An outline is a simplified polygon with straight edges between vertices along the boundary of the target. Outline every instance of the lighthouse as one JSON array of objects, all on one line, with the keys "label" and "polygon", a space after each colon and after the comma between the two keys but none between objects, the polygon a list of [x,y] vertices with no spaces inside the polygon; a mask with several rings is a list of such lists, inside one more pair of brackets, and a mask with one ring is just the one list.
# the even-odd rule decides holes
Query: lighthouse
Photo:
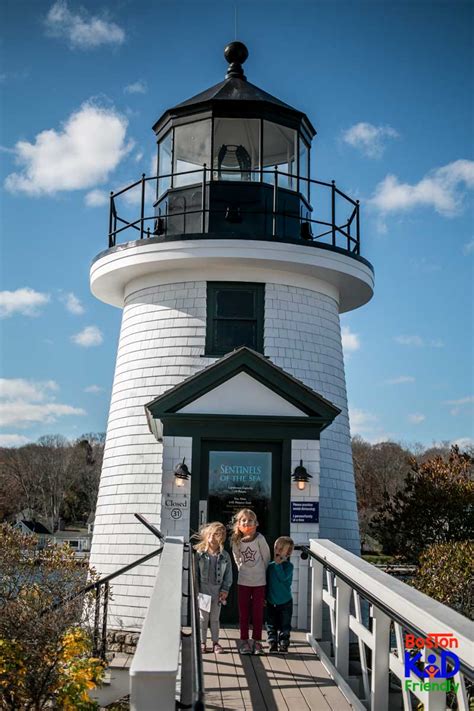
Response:
[{"label": "lighthouse", "polygon": [[[235,40],[224,49],[228,66],[225,80],[164,112],[153,126],[157,143],[157,175],[144,176],[111,197],[108,245],[91,263],[90,286],[96,298],[123,310],[92,545],[91,564],[103,576],[151,552],[157,543],[133,516],[140,512],[165,535],[183,536],[186,541],[204,522],[219,520],[228,526],[235,511],[246,506],[256,511],[260,527],[270,544],[280,535],[291,535],[297,544],[325,537],[353,552],[359,553],[359,534],[339,315],[365,305],[373,295],[374,272],[361,247],[359,204],[330,181],[317,180],[311,168],[315,127],[304,113],[252,84],[245,76],[248,48]],[[116,579],[108,613],[110,627],[140,630],[159,564],[154,558]],[[307,566],[295,559],[293,623],[305,627],[308,613]],[[229,622],[236,613],[231,600],[225,613]]]}]

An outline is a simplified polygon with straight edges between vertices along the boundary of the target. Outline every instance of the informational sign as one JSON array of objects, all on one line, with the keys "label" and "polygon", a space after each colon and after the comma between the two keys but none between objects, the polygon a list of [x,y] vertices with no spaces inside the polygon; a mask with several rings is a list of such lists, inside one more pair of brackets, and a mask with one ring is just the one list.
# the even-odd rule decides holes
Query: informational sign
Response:
[{"label": "informational sign", "polygon": [[168,517],[173,520],[180,520],[189,507],[189,498],[184,494],[165,494],[164,505],[164,509]]},{"label": "informational sign", "polygon": [[218,451],[209,451],[209,515],[228,524],[236,512],[243,508],[249,508],[255,511],[259,521],[261,530],[266,530],[271,493],[272,452]]},{"label": "informational sign", "polygon": [[291,501],[291,523],[319,523],[319,501]]}]

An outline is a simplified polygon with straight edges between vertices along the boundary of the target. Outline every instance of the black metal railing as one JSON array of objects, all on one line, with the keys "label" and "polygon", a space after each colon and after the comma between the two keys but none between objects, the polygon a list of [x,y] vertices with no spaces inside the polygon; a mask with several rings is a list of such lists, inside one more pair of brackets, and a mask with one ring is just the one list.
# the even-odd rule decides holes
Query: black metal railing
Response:
[{"label": "black metal railing", "polygon": [[[209,218],[220,214],[231,223],[244,221],[246,217],[260,215],[271,218],[270,238],[285,239],[285,234],[278,234],[282,218],[299,222],[298,241],[309,244],[325,244],[356,256],[360,256],[360,206],[358,200],[354,200],[336,187],[335,180],[330,183],[301,177],[275,169],[252,170],[230,169],[221,170],[219,173],[205,164],[197,169],[148,177],[144,174],[134,183],[110,194],[109,230],[108,237],[109,248],[116,246],[119,240],[126,232],[126,241],[156,237],[167,237],[169,220],[182,217],[184,221],[192,216],[200,216],[200,232],[209,233]],[[263,203],[261,210],[253,208],[247,210],[242,207],[236,208],[236,214],[229,214],[229,208],[223,209],[211,205],[207,197],[208,187],[216,183],[224,174],[241,176],[239,182],[233,181],[234,185],[245,183],[253,185],[266,184],[274,190],[271,208]],[[163,198],[179,189],[191,186],[200,187],[201,193],[200,205],[169,214],[166,204],[164,213],[153,210]],[[282,190],[299,197],[302,207],[298,213],[281,209]],[[140,205],[140,216],[132,219],[125,217],[128,208],[134,204]],[[168,181],[172,186],[157,197],[159,181]],[[310,216],[313,211],[312,199],[318,210],[318,219]],[[153,182],[157,185],[154,190],[148,189]],[[151,214],[147,214],[146,206],[151,203],[150,209]],[[263,239],[257,233],[253,239]],[[232,181],[220,181],[228,184]]]},{"label": "black metal railing", "polygon": [[110,597],[110,582],[116,578],[124,574],[162,553],[164,542],[164,536],[140,514],[133,515],[160,540],[159,548],[104,577],[87,585],[79,590],[59,601],[43,613],[52,612],[80,597],[84,598],[89,593],[94,593],[93,626],[92,632],[93,644],[92,654],[106,661],[107,647],[107,625],[108,605]]}]

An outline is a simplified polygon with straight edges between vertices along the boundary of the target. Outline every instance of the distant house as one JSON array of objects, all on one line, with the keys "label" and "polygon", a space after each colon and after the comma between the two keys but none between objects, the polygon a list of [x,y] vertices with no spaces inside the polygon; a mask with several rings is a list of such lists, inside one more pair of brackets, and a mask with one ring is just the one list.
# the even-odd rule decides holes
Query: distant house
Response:
[{"label": "distant house", "polygon": [[14,529],[20,530],[23,534],[36,535],[38,539],[38,548],[42,549],[51,538],[51,532],[40,522],[33,520],[19,519],[13,526]]},{"label": "distant house", "polygon": [[61,530],[51,533],[45,525],[34,519],[21,518],[17,516],[16,524],[15,522],[12,527],[22,532],[22,533],[36,536],[38,541],[37,549],[41,550],[49,543],[60,545],[68,544],[74,550],[77,558],[87,558],[90,550],[92,535],[89,526]]}]

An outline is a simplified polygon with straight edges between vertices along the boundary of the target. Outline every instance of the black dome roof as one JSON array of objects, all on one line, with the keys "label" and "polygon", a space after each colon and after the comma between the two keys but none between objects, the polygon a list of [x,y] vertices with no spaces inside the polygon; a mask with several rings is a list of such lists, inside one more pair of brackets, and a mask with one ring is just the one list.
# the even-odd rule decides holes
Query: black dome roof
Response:
[{"label": "black dome roof", "polygon": [[216,116],[239,117],[261,117],[291,126],[296,128],[304,122],[307,131],[312,138],[316,131],[305,114],[246,80],[240,62],[235,58],[245,61],[246,46],[239,42],[233,42],[225,48],[226,61],[231,62],[225,79],[219,83],[167,110],[153,126],[153,131],[158,132],[170,118],[184,116],[209,110]]}]

